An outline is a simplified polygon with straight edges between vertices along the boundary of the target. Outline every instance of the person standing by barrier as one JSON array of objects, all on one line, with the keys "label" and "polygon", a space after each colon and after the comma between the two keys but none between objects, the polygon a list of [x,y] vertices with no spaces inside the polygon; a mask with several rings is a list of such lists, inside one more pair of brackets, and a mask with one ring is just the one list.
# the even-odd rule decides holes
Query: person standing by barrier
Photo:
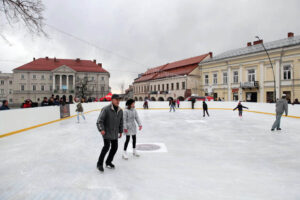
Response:
[{"label": "person standing by barrier", "polygon": [[204,99],[203,103],[202,107],[203,105],[203,117],[205,117],[205,112],[209,118],[208,107]]},{"label": "person standing by barrier", "polygon": [[120,99],[119,95],[114,94],[113,96],[112,94],[112,103],[102,108],[101,112],[97,120],[96,124],[99,131],[103,137],[104,145],[101,152],[97,163],[97,167],[100,172],[104,172],[103,164],[105,156],[109,150],[110,148],[110,151],[106,161],[106,167],[109,168],[114,169],[115,165],[112,163],[114,156],[117,151],[118,147],[118,138],[122,138],[123,128],[123,110],[119,107]]},{"label": "person standing by barrier", "polygon": [[83,103],[83,99],[80,99],[79,103],[76,105],[77,109],[76,107],[77,117],[77,123],[80,123],[79,116],[80,114],[84,120],[86,120],[84,114],[84,112],[82,104]]},{"label": "person standing by barrier", "polygon": [[277,130],[281,130],[280,126],[281,118],[284,112],[285,112],[286,117],[288,114],[288,103],[286,99],[286,94],[283,94],[281,99],[277,100],[276,105],[276,119],[272,126],[271,131],[274,131],[276,127]]},{"label": "person standing by barrier", "polygon": [[173,110],[175,112],[176,103],[175,100],[171,99],[170,99],[169,103],[170,109],[169,113],[170,112]]},{"label": "person standing by barrier", "polygon": [[180,106],[180,100],[178,98],[176,102],[177,104],[177,108],[181,107]]},{"label": "person standing by barrier", "polygon": [[2,103],[2,107],[1,105],[0,110],[9,110],[10,108],[8,106],[8,101],[7,100],[3,100]]},{"label": "person standing by barrier", "polygon": [[128,160],[127,150],[128,144],[130,140],[130,136],[132,137],[133,153],[134,156],[139,157],[139,155],[136,150],[136,135],[137,131],[136,124],[137,123],[141,132],[142,126],[141,122],[135,107],[135,102],[133,99],[129,99],[126,103],[126,108],[124,112],[123,118],[124,124],[124,132],[126,135],[126,140],[124,145],[124,149],[123,156],[122,154],[123,159]]},{"label": "person standing by barrier", "polygon": [[194,105],[196,101],[196,99],[194,98],[191,99],[192,109],[194,109]]}]

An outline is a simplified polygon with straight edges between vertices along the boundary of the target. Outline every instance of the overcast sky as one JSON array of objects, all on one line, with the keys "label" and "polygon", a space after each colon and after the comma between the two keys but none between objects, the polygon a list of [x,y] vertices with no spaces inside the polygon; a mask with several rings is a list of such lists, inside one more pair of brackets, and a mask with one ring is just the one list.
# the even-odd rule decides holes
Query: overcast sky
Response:
[{"label": "overcast sky", "polygon": [[103,67],[111,73],[110,85],[113,92],[120,92],[120,86],[124,81],[126,89],[139,74],[150,68],[170,62],[199,55],[212,51],[215,55],[227,50],[244,47],[248,41],[254,41],[257,34],[267,42],[287,37],[287,32],[293,31],[296,35],[300,35],[300,11],[300,0],[150,0],[91,0],[87,1],[77,0],[52,0],[50,1],[43,1],[45,5],[44,17],[46,18],[45,22],[67,33],[71,34],[96,46],[90,45],[47,26],[45,28],[49,38],[32,35],[23,27],[17,24],[11,27],[4,22],[0,21],[0,32],[9,40],[6,41],[0,37],[0,72],[10,72],[14,68],[31,61],[33,57],[39,58],[47,56],[52,57],[73,59],[78,58],[91,60],[95,59],[99,62],[103,63]]}]

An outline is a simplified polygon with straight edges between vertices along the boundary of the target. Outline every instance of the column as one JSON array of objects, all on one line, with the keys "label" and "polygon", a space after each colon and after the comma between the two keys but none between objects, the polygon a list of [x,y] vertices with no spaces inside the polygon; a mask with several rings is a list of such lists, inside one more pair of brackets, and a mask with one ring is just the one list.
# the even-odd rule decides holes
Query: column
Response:
[{"label": "column", "polygon": [[69,90],[69,75],[67,75],[66,78],[66,90]]},{"label": "column", "polygon": [[[243,67],[241,64],[239,70],[238,76],[239,74],[240,85],[243,81]],[[243,91],[241,87],[239,89],[239,100],[242,101],[243,99]]]},{"label": "column", "polygon": [[59,89],[62,90],[62,75],[59,75],[60,79],[60,85]]},{"label": "column", "polygon": [[55,81],[56,75],[54,73],[52,76],[53,84],[52,93],[54,93],[55,87]]},{"label": "column", "polygon": [[75,90],[75,73],[73,76],[73,85],[72,89]]},{"label": "column", "polygon": [[261,103],[264,102],[264,63],[262,62],[260,62],[260,80],[259,84],[260,92],[260,101]]},{"label": "column", "polygon": [[274,71],[275,69],[275,73],[276,89],[276,99],[279,99],[281,95],[280,92],[280,62],[281,61],[277,60],[275,62],[275,67]]},{"label": "column", "polygon": [[[228,90],[228,94],[227,101],[231,101],[232,100],[231,93],[232,95],[231,86],[231,68],[232,67],[228,66],[227,76]],[[222,74],[221,76],[223,76]]]}]

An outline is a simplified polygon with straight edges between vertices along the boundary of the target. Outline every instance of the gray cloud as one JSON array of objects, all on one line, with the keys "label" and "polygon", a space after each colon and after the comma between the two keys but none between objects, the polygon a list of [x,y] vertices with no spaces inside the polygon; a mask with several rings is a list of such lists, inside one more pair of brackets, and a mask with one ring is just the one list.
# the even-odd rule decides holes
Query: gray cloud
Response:
[{"label": "gray cloud", "polygon": [[[113,91],[118,92],[123,81],[127,85],[131,83],[138,73],[143,72],[148,68],[185,58],[199,55],[211,51],[215,54],[228,50],[245,46],[247,41],[253,41],[256,34],[266,41],[270,41],[286,37],[287,32],[292,31],[296,34],[300,34],[300,24],[298,23],[300,2],[296,0],[277,1],[265,0],[227,0],[223,1],[211,0],[154,0],[150,1],[132,0],[116,0],[112,1],[106,0],[99,1],[95,0],[86,1],[72,0],[50,0],[45,2],[45,13],[46,23],[54,26],[63,31],[74,35],[96,45],[99,49],[74,39],[46,26],[50,38],[38,37],[28,34],[22,26],[18,25],[12,28],[4,24],[0,24],[1,32],[9,41],[12,46],[0,38],[0,71],[9,72],[14,68],[29,61],[34,57],[44,57],[73,58],[92,59],[96,58],[98,62],[102,62],[104,67],[111,72],[111,84]],[[127,59],[113,54],[121,55],[130,59]],[[105,49],[115,53],[108,53]]]}]

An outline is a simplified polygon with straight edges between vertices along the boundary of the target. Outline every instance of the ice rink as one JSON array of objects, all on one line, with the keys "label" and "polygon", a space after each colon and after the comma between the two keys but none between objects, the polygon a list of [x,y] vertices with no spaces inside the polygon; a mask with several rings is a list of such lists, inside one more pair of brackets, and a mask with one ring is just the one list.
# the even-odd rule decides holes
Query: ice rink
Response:
[{"label": "ice rink", "polygon": [[191,199],[212,200],[224,199],[233,200],[300,200],[300,134],[299,127],[300,119],[282,118],[282,131],[269,131],[276,116],[245,112],[243,120],[239,120],[237,111],[223,110],[209,110],[211,117],[203,119],[201,110],[178,110],[174,113],[170,113],[166,110],[138,110],[143,124],[143,129],[137,136],[137,143],[163,143],[166,147],[166,152],[140,152],[141,158],[133,158],[131,154],[128,161],[122,160],[121,155],[125,138],[119,139],[119,149],[113,162],[116,166],[116,170],[106,169],[104,173],[100,173],[96,168],[96,163],[103,144],[102,138],[98,132],[95,124],[99,112],[92,112],[86,115],[87,120],[77,125],[75,118],[68,119],[0,139],[0,199],[31,199],[38,200],[43,199],[86,200],[101,199],[108,200],[113,199],[148,200],[187,200]]}]

